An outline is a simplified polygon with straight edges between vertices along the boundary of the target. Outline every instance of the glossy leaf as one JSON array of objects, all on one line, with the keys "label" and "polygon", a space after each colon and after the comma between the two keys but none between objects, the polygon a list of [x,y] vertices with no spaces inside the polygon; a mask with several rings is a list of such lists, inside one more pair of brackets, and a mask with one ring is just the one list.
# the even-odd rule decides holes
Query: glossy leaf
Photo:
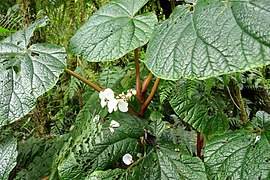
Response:
[{"label": "glossy leaf", "polygon": [[247,177],[250,179],[268,179],[270,172],[270,147],[269,143],[270,139],[270,135],[268,131],[263,132],[260,134],[254,134],[250,132],[243,130],[237,130],[239,131],[232,132],[218,136],[217,136],[206,142],[205,153],[205,161],[206,169],[210,179],[246,179]]},{"label": "glossy leaf", "polygon": [[18,153],[17,152],[17,140],[15,139],[6,139],[6,140],[0,143],[0,179],[9,179],[9,174],[16,165],[16,161]]},{"label": "glossy leaf", "polygon": [[24,116],[33,108],[38,97],[53,87],[56,83],[61,72],[62,73],[65,67],[66,55],[64,48],[53,44],[39,44],[29,45],[30,39],[35,29],[44,25],[47,19],[45,18],[37,22],[21,31],[16,32],[9,37],[0,42],[0,126],[10,123]]},{"label": "glossy leaf", "polygon": [[270,64],[270,32],[269,28],[270,24],[270,13],[269,9],[270,5],[270,1],[255,0],[253,1],[224,1],[207,0],[203,1],[198,1],[194,6],[178,6],[174,11],[168,20],[165,21],[155,28],[147,50],[145,62],[146,65],[154,75],[163,79],[176,80],[182,77],[192,79],[196,78],[202,79],[238,71],[242,72],[252,68]]},{"label": "glossy leaf", "polygon": [[155,24],[157,21],[155,14],[151,13],[147,13],[139,15],[136,15],[140,8],[146,4],[149,0],[113,0],[108,3],[101,8],[95,13],[91,17],[77,32],[71,39],[69,48],[72,52],[82,56],[89,61],[93,62],[104,61],[109,61],[114,60],[123,56],[127,53],[133,50],[138,47],[142,46],[147,43],[150,37]]}]

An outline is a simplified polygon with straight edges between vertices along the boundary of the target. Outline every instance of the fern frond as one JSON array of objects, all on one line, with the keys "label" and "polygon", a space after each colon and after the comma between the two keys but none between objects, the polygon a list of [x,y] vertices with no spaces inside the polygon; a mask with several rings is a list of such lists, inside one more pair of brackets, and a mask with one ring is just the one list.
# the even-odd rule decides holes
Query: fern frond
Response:
[{"label": "fern frond", "polygon": [[175,88],[175,82],[173,81],[168,81],[162,80],[160,83],[159,88],[160,92],[159,93],[160,99],[160,103],[163,104],[164,100],[169,98],[170,97],[172,93]]}]

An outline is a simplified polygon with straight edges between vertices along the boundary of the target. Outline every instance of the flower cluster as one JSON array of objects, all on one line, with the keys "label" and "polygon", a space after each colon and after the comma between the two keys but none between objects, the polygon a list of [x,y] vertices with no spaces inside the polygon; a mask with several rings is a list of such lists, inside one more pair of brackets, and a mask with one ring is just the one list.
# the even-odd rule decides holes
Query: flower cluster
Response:
[{"label": "flower cluster", "polygon": [[108,106],[108,112],[111,113],[114,111],[117,111],[118,109],[122,112],[127,112],[128,110],[128,105],[127,100],[129,100],[132,96],[136,94],[136,90],[132,89],[128,90],[127,94],[125,95],[124,93],[120,94],[115,98],[114,96],[114,92],[109,88],[108,88],[99,93],[99,97],[101,100],[101,105],[103,109],[106,106]]}]

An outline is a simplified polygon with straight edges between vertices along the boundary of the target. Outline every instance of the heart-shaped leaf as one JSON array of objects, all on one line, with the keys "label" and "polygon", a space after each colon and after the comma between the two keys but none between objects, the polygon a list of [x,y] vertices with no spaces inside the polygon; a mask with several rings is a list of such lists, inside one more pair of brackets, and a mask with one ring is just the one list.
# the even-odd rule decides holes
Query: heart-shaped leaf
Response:
[{"label": "heart-shaped leaf", "polygon": [[10,123],[26,115],[34,106],[37,98],[45,92],[52,88],[56,83],[60,74],[65,68],[65,62],[66,54],[64,48],[53,44],[36,44],[29,46],[30,39],[35,29],[44,25],[47,19],[45,18],[37,22],[21,31],[17,32],[0,42],[0,126]]},{"label": "heart-shaped leaf", "polygon": [[182,77],[192,79],[196,78],[203,79],[237,71],[245,71],[252,68],[270,64],[270,13],[269,9],[270,5],[270,1],[263,1],[259,0],[249,1],[226,1],[206,0],[204,1],[198,1],[195,5],[189,6],[186,5],[177,7],[169,19],[165,21],[155,28],[153,35],[149,43],[146,56],[145,63],[152,73],[161,78],[165,79],[176,80]]},{"label": "heart-shaped leaf", "polygon": [[270,171],[270,144],[269,146],[270,139],[270,135],[268,131],[266,131],[260,134],[254,134],[248,131],[242,130],[237,131],[217,136],[206,142],[205,153],[205,161],[206,169],[210,179],[246,179],[247,177],[250,179],[269,179]]},{"label": "heart-shaped leaf", "polygon": [[91,17],[77,32],[71,39],[69,48],[72,52],[82,56],[83,57],[92,62],[105,61],[109,61],[114,60],[123,56],[127,53],[147,43],[150,37],[155,24],[157,21],[155,14],[151,13],[147,13],[139,15],[136,15],[140,8],[148,2],[148,0],[112,0],[101,8],[95,13]]}]

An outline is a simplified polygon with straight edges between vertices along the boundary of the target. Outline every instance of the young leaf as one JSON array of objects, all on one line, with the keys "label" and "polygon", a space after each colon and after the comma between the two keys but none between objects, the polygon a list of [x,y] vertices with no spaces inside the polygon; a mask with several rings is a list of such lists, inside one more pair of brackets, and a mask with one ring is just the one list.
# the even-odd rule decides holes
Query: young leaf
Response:
[{"label": "young leaf", "polygon": [[224,1],[209,0],[205,1],[198,1],[193,7],[185,5],[176,7],[170,18],[155,28],[153,35],[149,43],[146,56],[145,63],[154,75],[163,79],[176,80],[182,77],[192,79],[196,78],[203,79],[237,71],[245,71],[252,68],[270,64],[270,32],[269,28],[270,24],[270,11],[266,8],[270,6],[270,1],[262,1],[258,0],[250,1]]},{"label": "young leaf", "polygon": [[211,180],[212,179],[244,179],[248,177],[250,179],[268,179],[270,172],[270,147],[269,143],[270,139],[270,135],[268,131],[263,132],[260,134],[254,134],[248,131],[242,130],[238,130],[238,131],[227,133],[213,138],[206,142],[205,153],[204,155],[205,159],[206,170]]},{"label": "young leaf", "polygon": [[9,174],[16,165],[17,151],[17,140],[15,139],[6,139],[6,140],[0,143],[0,179],[9,179]]},{"label": "young leaf", "polygon": [[36,99],[55,85],[61,72],[64,70],[66,53],[64,48],[53,44],[35,44],[29,47],[29,41],[35,29],[44,25],[46,17],[21,31],[17,32],[0,42],[0,116],[0,126],[2,126],[12,122],[24,116],[34,107]]},{"label": "young leaf", "polygon": [[147,13],[140,15],[136,15],[140,8],[146,4],[149,0],[112,0],[101,8],[95,13],[91,17],[77,32],[71,39],[69,48],[72,52],[82,56],[86,59],[91,62],[105,61],[109,61],[114,60],[123,56],[127,53],[147,43],[149,39],[155,24],[157,21],[157,17],[152,13]]}]

